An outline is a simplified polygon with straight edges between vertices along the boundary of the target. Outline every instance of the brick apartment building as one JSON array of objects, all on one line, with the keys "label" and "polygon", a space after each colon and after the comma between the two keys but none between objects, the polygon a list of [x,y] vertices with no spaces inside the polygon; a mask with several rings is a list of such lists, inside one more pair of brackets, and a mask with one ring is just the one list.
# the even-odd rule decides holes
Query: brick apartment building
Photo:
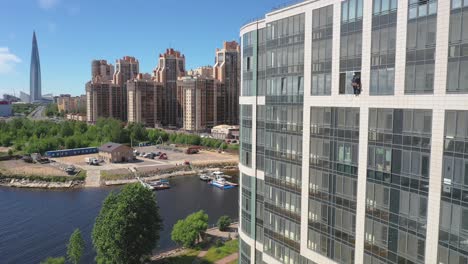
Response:
[{"label": "brick apartment building", "polygon": [[150,79],[145,79],[143,75],[139,74],[137,78],[127,82],[128,116],[128,122],[141,123],[148,127],[160,127],[163,117],[163,85]]}]

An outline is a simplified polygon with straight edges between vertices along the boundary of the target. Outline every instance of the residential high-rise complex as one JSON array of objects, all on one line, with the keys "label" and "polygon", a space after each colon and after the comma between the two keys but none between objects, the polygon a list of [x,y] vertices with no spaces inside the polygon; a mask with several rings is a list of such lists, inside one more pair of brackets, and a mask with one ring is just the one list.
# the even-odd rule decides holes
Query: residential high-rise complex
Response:
[{"label": "residential high-rise complex", "polygon": [[139,74],[138,77],[127,82],[128,114],[128,122],[141,123],[148,127],[159,127],[163,118],[163,85],[152,80],[144,79],[142,74]]},{"label": "residential high-rise complex", "polygon": [[68,113],[82,113],[86,112],[86,97],[85,95],[79,96],[72,96],[69,94],[61,94],[57,99],[57,104],[59,112]]},{"label": "residential high-rise complex", "polygon": [[113,79],[114,71],[114,67],[112,64],[108,64],[106,60],[93,60],[92,63],[92,79],[94,79],[98,77],[103,81],[109,81]]},{"label": "residential high-rise complex", "polygon": [[116,61],[117,69],[112,78],[110,77],[114,68],[112,64],[107,64],[107,62],[103,60],[95,60],[91,63],[92,69],[92,80],[86,84],[87,122],[94,123],[100,118],[115,118],[123,121],[127,121],[127,86],[126,82],[134,78],[138,75],[139,67],[139,62],[133,57],[126,56],[122,59]]},{"label": "residential high-rise complex", "polygon": [[[186,72],[185,67],[185,56],[173,49],[167,49],[165,53],[159,56],[158,66],[153,70],[153,77],[149,74],[139,74],[139,61],[133,57],[126,56],[116,61],[115,73],[113,65],[104,60],[93,60],[91,64],[91,80],[87,85],[87,122],[95,123],[99,117],[110,117],[117,118],[125,122],[140,122],[151,127],[184,128],[191,131],[204,131],[218,124],[238,124],[238,103],[240,70],[239,49],[238,42],[225,42],[222,50],[217,49],[215,67],[205,66]],[[197,114],[192,113],[191,109],[202,110]],[[201,109],[197,106],[201,101],[203,104]],[[193,97],[187,95],[192,93],[197,96]],[[189,119],[195,123],[189,125]],[[128,90],[131,82],[132,91]],[[187,75],[192,78],[182,78]],[[190,114],[190,118],[184,115]],[[153,107],[152,101],[156,102]]]},{"label": "residential high-rise complex", "polygon": [[133,57],[127,56],[126,56],[121,59],[116,60],[116,70],[114,74],[113,81],[114,79],[114,84],[121,85],[126,85],[126,82],[133,79],[134,78],[136,78],[139,73],[139,61]]},{"label": "residential high-rise complex", "polygon": [[100,118],[113,118],[125,121],[127,120],[127,95],[126,90],[123,86],[117,85],[109,81],[105,82],[102,81],[98,82],[88,82],[86,85],[87,118],[87,122],[94,123]]},{"label": "residential high-rise complex", "polygon": [[180,100],[182,107],[183,124],[182,129],[189,131],[205,131],[218,124],[217,117],[217,98],[216,90],[220,88],[220,83],[212,78],[210,78],[199,76],[187,76],[179,79],[177,83],[178,87],[178,93],[181,95]]},{"label": "residential high-rise complex", "polygon": [[37,102],[42,100],[41,80],[41,76],[40,61],[37,41],[35,32],[33,32],[32,47],[31,59],[30,70],[30,102]]},{"label": "residential high-rise complex", "polygon": [[156,81],[162,83],[164,87],[164,112],[162,124],[165,126],[182,127],[182,109],[177,94],[177,79],[180,77],[185,76],[185,56],[178,51],[171,48],[166,50],[166,53],[160,54],[157,66],[154,71],[154,76]]},{"label": "residential high-rise complex", "polygon": [[263,19],[242,26],[242,82],[240,102],[240,158],[241,186],[240,219],[240,263],[420,263],[459,264],[468,262],[468,88],[468,65],[463,47],[468,43],[468,26],[463,23],[468,15],[467,0],[307,0],[272,11]]},{"label": "residential high-rise complex", "polygon": [[216,49],[215,65],[213,66],[214,78],[224,83],[225,93],[224,101],[225,109],[224,123],[234,125],[239,124],[239,101],[240,73],[240,47],[238,43],[234,41],[230,42],[224,42],[222,49]]},{"label": "residential high-rise complex", "polygon": [[213,67],[211,66],[201,66],[203,67],[198,67],[198,68],[187,71],[187,75],[192,76],[200,76],[209,78],[213,78]]}]

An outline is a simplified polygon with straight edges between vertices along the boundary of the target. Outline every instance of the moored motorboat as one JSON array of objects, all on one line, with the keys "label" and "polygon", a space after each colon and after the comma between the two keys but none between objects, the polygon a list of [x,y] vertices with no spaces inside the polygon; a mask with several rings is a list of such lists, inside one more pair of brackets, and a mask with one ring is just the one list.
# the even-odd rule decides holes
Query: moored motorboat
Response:
[{"label": "moored motorboat", "polygon": [[200,174],[199,176],[200,180],[204,181],[208,181],[212,179],[207,175],[205,174]]},{"label": "moored motorboat", "polygon": [[161,190],[170,189],[170,185],[168,180],[163,180],[165,181],[159,180],[157,181],[149,182],[148,184],[155,190]]},{"label": "moored motorboat", "polygon": [[225,180],[227,179],[224,179],[222,174],[216,174],[216,175],[213,180],[210,181],[210,184],[216,187],[223,189],[228,189],[236,187],[230,183]]}]

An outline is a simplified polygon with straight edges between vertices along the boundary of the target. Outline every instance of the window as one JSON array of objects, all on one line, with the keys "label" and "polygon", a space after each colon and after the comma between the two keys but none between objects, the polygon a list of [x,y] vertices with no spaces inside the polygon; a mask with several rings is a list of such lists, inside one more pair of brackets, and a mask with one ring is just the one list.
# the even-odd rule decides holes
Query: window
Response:
[{"label": "window", "polygon": [[341,30],[340,34],[341,39],[340,44],[340,73],[344,73],[354,71],[361,71],[362,49],[362,0],[346,0],[342,2],[342,11]]},{"label": "window", "polygon": [[313,18],[312,30],[313,28],[312,37],[312,86],[311,95],[331,95],[331,70],[332,48],[333,14],[333,6],[329,5],[318,9],[313,10],[312,16]]},{"label": "window", "polygon": [[433,92],[434,73],[434,59],[437,22],[436,10],[437,0],[418,0],[409,2],[409,12],[407,32],[407,55],[405,89],[405,93],[410,94],[421,94]]},{"label": "window", "polygon": [[461,219],[465,219],[462,221],[461,222],[462,224],[461,228],[463,231],[468,232],[468,221],[465,220],[468,219],[468,208],[464,208],[463,210],[462,208],[462,214]]},{"label": "window", "polygon": [[394,88],[394,72],[395,62],[396,40],[396,0],[373,0],[374,10],[372,22],[371,45],[371,70],[370,95],[392,95]]},{"label": "window", "polygon": [[[356,208],[358,145],[357,141],[359,124],[359,109],[351,108],[341,108],[311,107],[311,122],[310,149],[311,154],[310,165],[309,208],[308,217],[310,222],[308,236],[308,248],[324,255],[339,262],[344,260],[347,264],[352,258],[353,252],[352,248],[344,247],[338,247],[338,242],[346,240],[348,244],[354,244],[355,228],[355,212]],[[324,193],[332,196],[330,200],[337,201],[336,205],[324,200]],[[321,230],[326,227],[331,231],[329,235],[321,235]],[[335,244],[334,250],[330,250],[331,240]],[[330,133],[330,129],[336,131],[336,133]],[[385,201],[389,200],[381,198]]]},{"label": "window", "polygon": [[360,78],[361,72],[349,71],[348,72],[344,72],[340,73],[339,86],[339,94],[355,94],[352,83],[356,81],[356,75],[358,79],[359,77],[359,85],[360,83]]}]

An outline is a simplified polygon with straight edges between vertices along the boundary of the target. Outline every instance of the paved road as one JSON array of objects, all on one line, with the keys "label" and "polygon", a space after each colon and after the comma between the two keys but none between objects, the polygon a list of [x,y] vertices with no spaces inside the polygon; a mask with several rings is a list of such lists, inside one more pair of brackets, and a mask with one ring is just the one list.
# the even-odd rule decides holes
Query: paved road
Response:
[{"label": "paved road", "polygon": [[37,120],[46,119],[45,112],[45,106],[41,105],[34,109],[28,116],[28,118]]},{"label": "paved road", "polygon": [[88,170],[85,182],[85,187],[100,187],[100,181],[101,171],[99,170]]}]

